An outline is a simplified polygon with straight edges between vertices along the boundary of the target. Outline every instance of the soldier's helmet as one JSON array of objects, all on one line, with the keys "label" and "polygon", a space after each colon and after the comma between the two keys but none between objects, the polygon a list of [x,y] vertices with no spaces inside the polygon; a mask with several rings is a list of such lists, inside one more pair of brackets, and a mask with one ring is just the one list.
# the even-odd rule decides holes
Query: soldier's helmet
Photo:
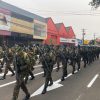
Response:
[{"label": "soldier's helmet", "polygon": [[50,52],[50,48],[47,47],[45,50],[46,53],[49,53]]}]

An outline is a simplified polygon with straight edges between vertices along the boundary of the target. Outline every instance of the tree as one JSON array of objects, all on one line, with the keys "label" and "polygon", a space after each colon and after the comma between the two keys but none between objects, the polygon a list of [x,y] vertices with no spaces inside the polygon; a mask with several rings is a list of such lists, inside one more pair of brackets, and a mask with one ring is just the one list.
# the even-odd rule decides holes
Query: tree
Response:
[{"label": "tree", "polygon": [[100,0],[93,0],[88,4],[95,8],[98,8],[100,5]]}]

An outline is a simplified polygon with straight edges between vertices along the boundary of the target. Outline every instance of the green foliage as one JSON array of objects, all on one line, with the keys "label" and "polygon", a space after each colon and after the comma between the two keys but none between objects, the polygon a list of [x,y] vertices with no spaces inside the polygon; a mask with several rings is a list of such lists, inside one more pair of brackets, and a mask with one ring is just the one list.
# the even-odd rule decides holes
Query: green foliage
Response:
[{"label": "green foliage", "polygon": [[98,8],[100,5],[100,0],[93,0],[88,4],[95,8]]}]

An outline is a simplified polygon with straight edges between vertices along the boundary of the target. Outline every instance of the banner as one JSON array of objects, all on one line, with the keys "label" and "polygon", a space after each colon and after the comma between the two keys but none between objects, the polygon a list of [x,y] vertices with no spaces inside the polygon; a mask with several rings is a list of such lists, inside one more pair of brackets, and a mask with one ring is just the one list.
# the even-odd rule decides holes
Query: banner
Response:
[{"label": "banner", "polygon": [[60,42],[67,43],[76,43],[76,39],[72,39],[60,38]]}]

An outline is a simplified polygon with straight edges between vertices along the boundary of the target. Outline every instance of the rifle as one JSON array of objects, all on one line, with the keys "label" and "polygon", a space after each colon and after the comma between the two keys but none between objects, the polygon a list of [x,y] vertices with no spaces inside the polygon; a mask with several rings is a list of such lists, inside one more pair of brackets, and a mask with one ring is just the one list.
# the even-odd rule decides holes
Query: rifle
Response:
[{"label": "rifle", "polygon": [[51,72],[45,59],[44,60],[44,55],[42,53],[41,49],[37,46],[36,46],[40,52],[41,54],[41,56],[44,61],[48,71]]}]

